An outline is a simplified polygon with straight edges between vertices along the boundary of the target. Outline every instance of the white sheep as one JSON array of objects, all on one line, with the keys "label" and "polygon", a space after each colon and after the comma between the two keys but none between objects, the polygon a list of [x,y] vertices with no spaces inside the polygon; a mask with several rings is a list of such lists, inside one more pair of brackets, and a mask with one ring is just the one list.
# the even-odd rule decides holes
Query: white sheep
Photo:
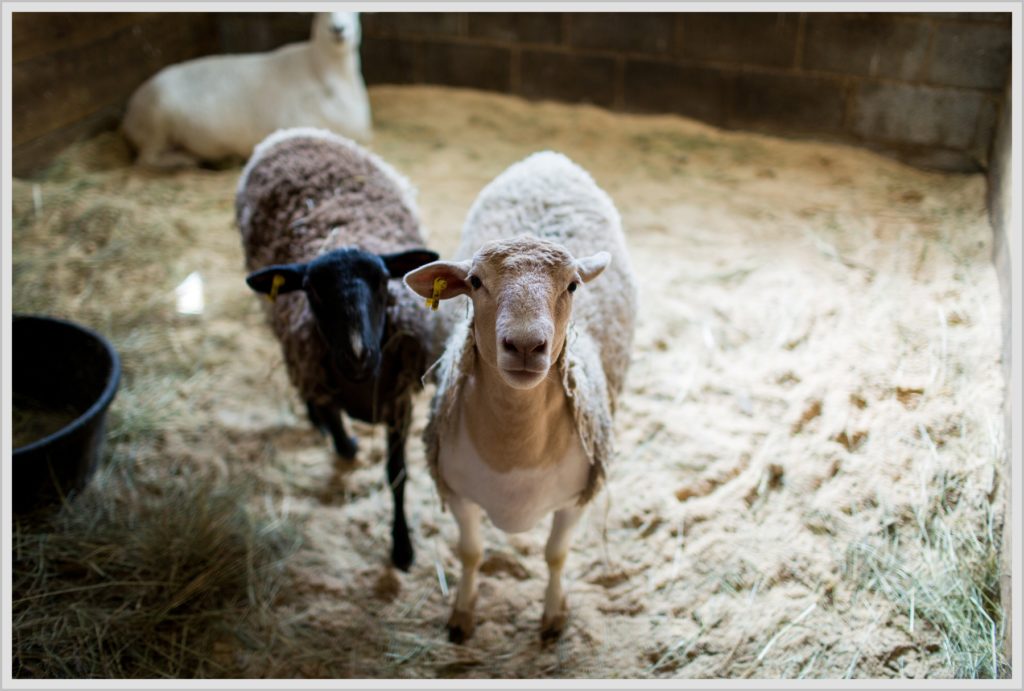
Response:
[{"label": "white sheep", "polygon": [[[509,533],[528,530],[549,513],[555,514],[544,554],[550,570],[540,631],[544,639],[560,635],[568,614],[560,580],[572,530],[587,503],[600,487],[611,452],[612,417],[629,361],[636,307],[636,287],[618,213],[612,202],[585,171],[561,154],[541,151],[510,167],[481,191],[466,220],[456,261],[435,261],[405,275],[406,285],[423,298],[446,300],[466,293],[472,306],[456,319],[444,352],[435,369],[438,386],[424,438],[431,471],[443,501],[451,508],[460,529],[458,553],[464,569],[448,626],[451,640],[459,642],[473,634],[476,576],[482,553],[479,525],[482,509],[497,527]],[[602,272],[608,275],[589,285]]]},{"label": "white sheep", "polygon": [[360,69],[360,27],[357,12],[318,13],[313,20],[311,40],[287,45],[268,53],[209,56],[166,67],[142,85],[130,99],[121,129],[137,151],[139,164],[163,168],[193,165],[198,161],[217,161],[232,157],[248,158],[256,144],[279,128],[306,126],[327,129],[366,143],[371,137],[371,116],[367,93]]}]

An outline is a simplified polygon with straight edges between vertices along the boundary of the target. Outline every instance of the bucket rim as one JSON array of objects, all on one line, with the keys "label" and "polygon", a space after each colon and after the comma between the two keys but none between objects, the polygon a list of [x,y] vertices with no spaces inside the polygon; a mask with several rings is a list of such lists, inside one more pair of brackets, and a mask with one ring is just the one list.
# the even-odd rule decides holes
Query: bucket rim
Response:
[{"label": "bucket rim", "polygon": [[16,460],[50,444],[69,436],[102,415],[115,396],[121,376],[121,361],[119,355],[108,339],[92,329],[75,322],[45,315],[16,313],[12,315],[12,342],[13,338],[14,326],[17,322],[29,322],[55,324],[61,327],[76,331],[90,338],[101,345],[110,359],[110,366],[104,389],[96,400],[83,412],[71,422],[54,432],[23,446],[12,448],[12,459]]}]

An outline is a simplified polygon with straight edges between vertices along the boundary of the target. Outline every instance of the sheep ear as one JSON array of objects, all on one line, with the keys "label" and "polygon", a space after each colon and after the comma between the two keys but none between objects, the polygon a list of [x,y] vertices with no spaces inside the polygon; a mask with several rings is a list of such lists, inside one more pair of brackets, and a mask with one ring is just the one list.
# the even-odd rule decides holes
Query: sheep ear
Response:
[{"label": "sheep ear", "polygon": [[435,252],[424,249],[416,249],[403,252],[379,255],[392,278],[401,278],[407,273],[425,264],[439,260],[439,255]]},{"label": "sheep ear", "polygon": [[[252,273],[246,278],[246,283],[256,292],[266,294],[282,294],[302,289],[307,268],[307,264],[288,264],[286,265],[273,265]],[[276,293],[274,286],[277,282]]]},{"label": "sheep ear", "polygon": [[407,287],[420,296],[429,299],[433,297],[435,280],[440,279],[444,280],[446,285],[439,295],[440,299],[448,299],[458,295],[468,293],[470,289],[467,279],[471,265],[471,260],[460,262],[453,262],[437,261],[425,265],[406,274],[404,280]]},{"label": "sheep ear", "polygon": [[582,281],[586,283],[600,275],[611,262],[611,255],[605,251],[600,251],[587,257],[581,258],[576,261],[578,272]]}]

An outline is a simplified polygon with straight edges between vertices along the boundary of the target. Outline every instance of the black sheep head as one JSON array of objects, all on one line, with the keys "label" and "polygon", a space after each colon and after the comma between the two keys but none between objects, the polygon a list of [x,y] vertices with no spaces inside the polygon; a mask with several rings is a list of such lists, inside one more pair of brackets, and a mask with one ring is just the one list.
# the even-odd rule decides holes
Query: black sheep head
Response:
[{"label": "black sheep head", "polygon": [[382,344],[389,298],[388,279],[403,277],[407,272],[438,259],[437,253],[424,249],[416,249],[390,254],[379,255],[355,248],[343,248],[326,253],[307,263],[274,265],[253,272],[245,280],[254,291],[273,297],[298,290],[305,292],[321,335],[328,346],[335,366],[342,375],[353,381],[359,381],[376,374],[380,365]]}]

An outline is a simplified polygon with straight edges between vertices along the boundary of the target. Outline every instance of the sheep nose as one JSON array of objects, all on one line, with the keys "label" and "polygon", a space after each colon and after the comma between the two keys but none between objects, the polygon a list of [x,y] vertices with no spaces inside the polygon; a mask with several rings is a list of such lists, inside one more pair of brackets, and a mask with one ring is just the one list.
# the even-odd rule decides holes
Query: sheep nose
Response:
[{"label": "sheep nose", "polygon": [[380,358],[378,352],[367,350],[357,354],[354,354],[349,361],[353,374],[359,376],[365,376],[375,371],[379,364]]},{"label": "sheep nose", "polygon": [[507,352],[514,353],[518,353],[524,355],[532,353],[542,354],[546,351],[547,345],[547,341],[542,339],[534,338],[515,339],[503,338],[502,343],[503,347]]}]

